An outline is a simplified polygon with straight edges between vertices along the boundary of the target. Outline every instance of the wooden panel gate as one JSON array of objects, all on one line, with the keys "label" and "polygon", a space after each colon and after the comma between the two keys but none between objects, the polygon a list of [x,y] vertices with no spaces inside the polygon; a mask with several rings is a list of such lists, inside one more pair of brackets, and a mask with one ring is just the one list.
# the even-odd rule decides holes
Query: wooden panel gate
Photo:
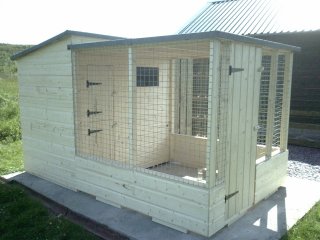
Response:
[{"label": "wooden panel gate", "polygon": [[227,222],[231,222],[241,215],[242,213],[253,205],[254,201],[255,162],[256,158],[256,144],[257,136],[256,127],[258,123],[257,117],[259,100],[259,91],[261,71],[261,50],[253,46],[242,44],[233,44],[231,47],[231,53],[229,73],[229,90],[228,113],[228,130],[227,137],[228,141],[227,152],[226,177],[226,208],[225,217]]}]

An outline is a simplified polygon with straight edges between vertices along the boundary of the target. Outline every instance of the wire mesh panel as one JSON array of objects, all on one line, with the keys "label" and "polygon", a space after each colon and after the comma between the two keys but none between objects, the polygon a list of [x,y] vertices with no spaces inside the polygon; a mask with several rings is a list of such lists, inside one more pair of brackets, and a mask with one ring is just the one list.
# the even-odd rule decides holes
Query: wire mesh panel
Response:
[{"label": "wire mesh panel", "polygon": [[279,55],[278,58],[277,75],[276,88],[275,105],[274,124],[273,141],[272,145],[276,147],[280,147],[281,126],[282,120],[282,112],[284,96],[284,87],[285,67],[285,55]]},{"label": "wire mesh panel", "polygon": [[217,128],[217,139],[216,152],[216,156],[215,163],[216,161],[215,172],[216,176],[215,177],[215,186],[223,183],[225,179],[225,167],[227,160],[227,138],[228,116],[228,104],[229,98],[228,99],[229,86],[229,80],[230,82],[229,74],[230,58],[231,52],[231,48],[230,44],[221,44],[221,53],[220,64],[221,68],[220,79],[218,86],[219,86],[218,97],[218,121],[216,126]]},{"label": "wire mesh panel", "polygon": [[269,89],[271,74],[271,59],[272,59],[271,55],[265,55],[263,56],[262,57],[262,64],[263,70],[261,74],[260,87],[259,108],[258,122],[259,128],[257,135],[257,158],[259,158],[265,155],[266,153],[266,143],[267,125],[268,109],[269,93]]},{"label": "wire mesh panel", "polygon": [[279,55],[276,54],[272,55],[264,55],[262,58],[262,65],[264,69],[262,73],[260,87],[259,119],[259,128],[257,142],[257,158],[267,156],[269,157],[280,152],[280,141],[282,132],[282,117],[284,96],[285,80],[285,63],[286,59],[285,55],[281,54]]},{"label": "wire mesh panel", "polygon": [[[126,108],[127,104],[128,93],[127,50],[120,49],[105,49],[102,51],[79,50],[74,53],[74,68],[75,110],[76,140],[76,149],[77,155],[103,162],[112,160],[120,164],[124,163],[129,165],[128,158],[128,143],[127,139],[128,131],[128,112]],[[111,60],[110,56],[115,54],[117,57]],[[120,61],[122,64],[115,64]]]},{"label": "wire mesh panel", "polygon": [[[74,71],[76,139],[77,155],[83,157],[109,164],[118,165],[151,174],[174,179],[196,185],[204,186],[208,179],[206,161],[208,113],[208,100],[211,96],[208,91],[209,79],[209,60],[210,42],[206,40],[199,40],[127,46],[107,46],[98,48],[73,50],[74,58]],[[225,117],[222,104],[220,110],[220,123]],[[227,86],[223,82],[219,89],[224,91]],[[217,168],[222,169],[222,162]]]},{"label": "wire mesh panel", "polygon": [[209,71],[209,58],[203,59],[195,59],[193,62],[193,78],[192,101],[192,135],[194,136],[207,137],[207,132],[208,110],[208,93],[209,81],[208,83],[209,75],[208,77]]}]

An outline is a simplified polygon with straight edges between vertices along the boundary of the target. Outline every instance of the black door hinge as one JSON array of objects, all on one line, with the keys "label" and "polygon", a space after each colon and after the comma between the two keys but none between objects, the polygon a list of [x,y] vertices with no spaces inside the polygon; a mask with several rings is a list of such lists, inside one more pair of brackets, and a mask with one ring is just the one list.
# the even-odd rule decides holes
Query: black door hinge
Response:
[{"label": "black door hinge", "polygon": [[89,88],[90,86],[101,85],[103,84],[100,82],[91,82],[87,80],[86,83],[86,87]]},{"label": "black door hinge", "polygon": [[88,136],[89,136],[94,133],[97,133],[104,130],[101,129],[92,129],[94,130],[88,129]]},{"label": "black door hinge", "polygon": [[244,68],[233,68],[230,64],[229,69],[229,77],[232,73],[244,71]]},{"label": "black door hinge", "polygon": [[235,192],[225,196],[225,202],[232,197],[239,193],[239,191],[237,191]]},{"label": "black door hinge", "polygon": [[90,115],[93,115],[102,113],[102,111],[93,111],[87,110],[87,117],[90,117]]}]

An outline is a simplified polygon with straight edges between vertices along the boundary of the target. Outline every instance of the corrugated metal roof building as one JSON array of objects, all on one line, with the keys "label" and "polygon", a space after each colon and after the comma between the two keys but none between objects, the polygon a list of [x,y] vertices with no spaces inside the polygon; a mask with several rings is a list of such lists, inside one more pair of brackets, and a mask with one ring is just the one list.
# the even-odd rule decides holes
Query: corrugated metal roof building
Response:
[{"label": "corrugated metal roof building", "polygon": [[320,16],[318,13],[319,2],[315,0],[307,0],[300,2],[289,0],[223,0],[208,3],[204,10],[199,14],[178,33],[191,33],[213,31],[221,31],[244,35],[253,34],[265,34],[291,32],[311,31],[320,30]]},{"label": "corrugated metal roof building", "polygon": [[302,47],[302,52],[295,54],[294,61],[291,106],[289,142],[295,144],[317,147],[320,147],[320,37],[320,26],[319,1],[315,0],[294,1],[290,0],[221,0],[208,3],[200,13],[181,29],[180,34],[214,31],[220,31],[243,35],[247,35],[268,40],[269,40]]}]

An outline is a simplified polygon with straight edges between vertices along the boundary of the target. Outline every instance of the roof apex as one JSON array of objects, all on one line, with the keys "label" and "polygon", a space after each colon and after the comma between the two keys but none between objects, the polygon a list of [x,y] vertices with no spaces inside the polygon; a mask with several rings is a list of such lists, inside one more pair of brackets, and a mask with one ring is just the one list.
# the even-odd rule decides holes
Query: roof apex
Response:
[{"label": "roof apex", "polygon": [[66,37],[73,36],[77,36],[90,37],[103,39],[110,40],[122,39],[124,38],[113,36],[105,35],[92,33],[69,30],[67,30],[49,39],[31,47],[24,50],[16,53],[11,56],[11,60],[16,60],[26,56],[27,55],[40,49],[48,45],[58,41]]}]

